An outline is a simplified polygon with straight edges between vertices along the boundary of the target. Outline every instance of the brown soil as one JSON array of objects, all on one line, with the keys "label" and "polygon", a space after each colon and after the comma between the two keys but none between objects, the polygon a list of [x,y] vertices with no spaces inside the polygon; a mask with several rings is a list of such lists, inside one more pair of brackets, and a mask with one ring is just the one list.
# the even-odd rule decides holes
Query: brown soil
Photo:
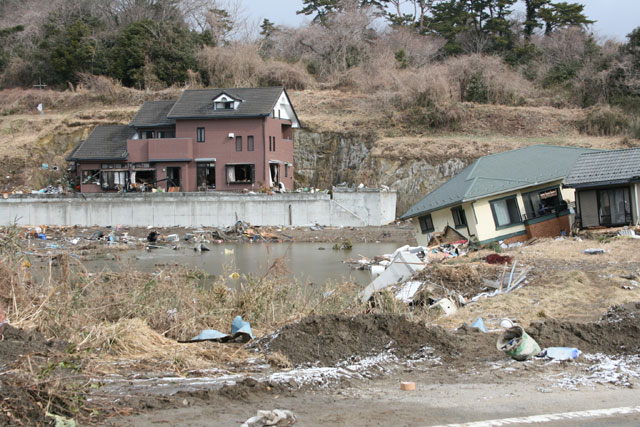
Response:
[{"label": "brown soil", "polygon": [[[283,327],[272,335],[264,337],[255,345],[268,353],[276,352],[285,356],[295,365],[308,365],[331,366],[342,361],[353,361],[391,349],[396,356],[405,358],[419,355],[422,348],[427,347],[436,355],[451,364],[465,364],[503,358],[495,346],[499,333],[484,334],[465,325],[452,332],[439,327],[413,322],[400,315],[362,314],[357,316],[329,315],[311,317]],[[613,307],[605,314],[599,322],[582,323],[554,320],[534,323],[526,330],[542,347],[561,346],[576,347],[584,352],[614,354],[640,352],[640,302]]]},{"label": "brown soil", "polygon": [[0,336],[0,360],[4,363],[11,362],[28,353],[37,353],[46,355],[50,350],[64,350],[66,344],[61,342],[57,342],[45,339],[43,335],[36,331],[25,331],[7,324]]},{"label": "brown soil", "polygon": [[[59,397],[51,393],[45,380],[41,383],[33,380],[33,376],[19,369],[14,369],[16,364],[28,365],[33,372],[39,372],[41,368],[50,363],[50,357],[59,355],[69,344],[45,339],[43,335],[35,331],[27,331],[6,325],[0,337],[0,370],[3,374],[0,378],[0,425],[43,425],[50,421],[45,418],[44,405]],[[22,358],[28,354],[27,362]]]},{"label": "brown soil", "polygon": [[640,301],[612,307],[598,322],[586,323],[569,322],[550,319],[543,322],[534,322],[527,331],[542,347],[549,346],[556,346],[575,347],[584,352],[593,353],[618,354],[638,354],[640,350]]},{"label": "brown soil", "polygon": [[[262,339],[257,345],[267,352],[277,352],[284,355],[295,365],[307,364],[325,366],[331,366],[343,360],[356,360],[363,357],[377,354],[389,348],[399,357],[410,357],[424,347],[432,348],[437,355],[450,360],[460,355],[462,351],[462,343],[470,336],[479,341],[491,342],[488,336],[482,337],[472,332],[463,329],[452,334],[439,327],[428,327],[423,324],[412,322],[399,315],[364,314],[351,317],[342,315],[328,315],[311,317],[285,326],[272,335]],[[485,342],[474,349],[474,355],[479,349],[482,353],[488,347]]]}]

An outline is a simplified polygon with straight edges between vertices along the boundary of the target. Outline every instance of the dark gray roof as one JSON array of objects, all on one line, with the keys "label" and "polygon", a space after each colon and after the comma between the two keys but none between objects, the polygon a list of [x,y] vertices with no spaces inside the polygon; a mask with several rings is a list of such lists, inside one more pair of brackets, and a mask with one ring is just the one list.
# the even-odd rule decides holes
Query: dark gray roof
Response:
[{"label": "dark gray roof", "polygon": [[592,150],[581,148],[540,145],[535,145],[514,150],[487,156],[478,159],[459,173],[426,196],[407,211],[402,217],[404,219],[462,203],[523,188],[559,180],[566,176],[580,154],[587,152]]},{"label": "dark gray roof", "polygon": [[132,137],[136,132],[134,129],[126,125],[105,125],[101,126],[97,126],[92,132],[87,139],[79,144],[68,158],[68,160],[122,160],[127,158],[127,145],[126,141]]},{"label": "dark gray roof", "polygon": [[[193,90],[185,90],[168,114],[169,118],[177,119],[182,118],[235,118],[265,116],[269,115],[284,89],[283,87],[268,87],[266,88],[237,88]],[[225,93],[237,99],[243,100],[236,110],[213,110],[213,100],[223,93]]]},{"label": "dark gray roof", "polygon": [[622,184],[632,182],[640,182],[640,148],[596,152],[594,153],[584,153],[578,159],[563,183],[565,186],[576,188],[609,185]]},{"label": "dark gray roof", "polygon": [[167,118],[167,115],[175,103],[175,100],[170,100],[166,101],[148,101],[143,104],[130,123],[130,126],[137,127],[164,126],[171,126],[175,125],[175,120]]}]

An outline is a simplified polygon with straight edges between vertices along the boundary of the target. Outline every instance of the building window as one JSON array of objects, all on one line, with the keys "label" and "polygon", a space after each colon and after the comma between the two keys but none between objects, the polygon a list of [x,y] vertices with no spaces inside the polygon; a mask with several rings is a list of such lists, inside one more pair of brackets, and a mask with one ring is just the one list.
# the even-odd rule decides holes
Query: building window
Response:
[{"label": "building window", "polygon": [[254,184],[255,166],[252,164],[237,164],[235,165],[226,165],[226,179],[228,184]]},{"label": "building window", "polygon": [[103,190],[121,190],[126,186],[128,173],[124,171],[105,171],[103,170],[101,174],[100,183]]},{"label": "building window", "polygon": [[175,131],[158,131],[158,138],[175,138]]},{"label": "building window", "polygon": [[274,136],[273,139],[272,146],[274,153],[276,150],[276,137]]},{"label": "building window", "polygon": [[522,222],[516,196],[513,196],[505,199],[495,200],[490,202],[496,227],[503,227],[521,223]]},{"label": "building window", "polygon": [[155,138],[155,134],[154,131],[150,131],[146,130],[141,132],[141,139],[153,139]]},{"label": "building window", "polygon": [[197,142],[200,143],[204,143],[205,141],[205,129],[204,127],[201,127],[197,128]]},{"label": "building window", "polygon": [[223,102],[216,102],[214,106],[214,109],[217,110],[230,110],[234,109],[234,101],[227,101]]},{"label": "building window", "polygon": [[631,223],[631,208],[630,197],[628,188],[610,188],[612,189],[601,190],[597,190],[598,209],[600,225],[615,226],[625,225]]},{"label": "building window", "polygon": [[254,136],[251,135],[247,137],[247,151],[254,151]]},{"label": "building window", "polygon": [[288,177],[288,173],[289,165],[285,163],[284,168],[284,176],[287,177]]},{"label": "building window", "polygon": [[198,190],[203,191],[210,189],[215,189],[215,163],[197,163],[197,184]]},{"label": "building window", "polygon": [[240,136],[236,136],[236,147],[235,147],[237,152],[241,152],[242,150],[242,137]]},{"label": "building window", "polygon": [[557,212],[560,209],[566,209],[566,203],[560,199],[561,194],[559,189],[557,187],[549,189],[539,190],[523,194],[522,196],[525,209],[526,218],[531,219]]},{"label": "building window", "polygon": [[452,215],[454,220],[455,228],[465,227],[467,226],[467,222],[466,217],[464,210],[461,206],[456,207],[451,209]]},{"label": "building window", "polygon": [[269,150],[271,153],[272,149],[272,138],[273,137],[269,136]]},{"label": "building window", "polygon": [[100,170],[83,170],[82,173],[82,183],[85,184],[100,184]]},{"label": "building window", "polygon": [[428,215],[421,216],[418,218],[420,226],[421,232],[424,234],[435,231],[434,226],[432,220],[431,214],[426,214]]}]

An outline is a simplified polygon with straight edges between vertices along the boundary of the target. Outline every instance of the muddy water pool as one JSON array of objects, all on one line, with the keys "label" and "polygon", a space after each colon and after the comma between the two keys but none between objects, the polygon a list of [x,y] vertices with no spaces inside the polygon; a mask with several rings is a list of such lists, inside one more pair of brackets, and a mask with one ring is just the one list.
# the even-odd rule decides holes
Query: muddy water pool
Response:
[{"label": "muddy water pool", "polygon": [[175,250],[168,248],[154,249],[150,251],[140,250],[132,250],[115,253],[121,259],[116,262],[111,254],[82,262],[90,272],[113,271],[130,268],[140,271],[153,271],[178,265],[190,266],[214,275],[229,275],[233,273],[259,275],[264,274],[276,258],[283,257],[290,276],[302,283],[324,284],[329,281],[340,281],[347,280],[362,284],[368,284],[371,280],[369,271],[355,270],[342,261],[349,259],[358,259],[360,255],[367,257],[391,253],[402,244],[396,243],[356,243],[351,250],[332,250],[333,243],[311,243],[296,242],[292,243],[264,243],[254,244],[248,243],[209,245],[210,252],[197,252],[190,248]]}]

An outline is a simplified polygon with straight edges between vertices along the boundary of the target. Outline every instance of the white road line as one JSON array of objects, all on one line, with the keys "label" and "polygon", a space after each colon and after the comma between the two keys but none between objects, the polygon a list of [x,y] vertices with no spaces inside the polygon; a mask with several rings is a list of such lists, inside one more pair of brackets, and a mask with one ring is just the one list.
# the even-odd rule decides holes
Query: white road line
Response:
[{"label": "white road line", "polygon": [[640,406],[634,406],[630,407],[623,407],[607,409],[590,410],[582,411],[537,415],[524,417],[508,418],[483,421],[458,424],[450,424],[435,427],[487,427],[504,426],[514,424],[523,424],[546,423],[556,421],[574,420],[588,418],[599,418],[620,415],[627,415],[636,413],[640,413]]}]

